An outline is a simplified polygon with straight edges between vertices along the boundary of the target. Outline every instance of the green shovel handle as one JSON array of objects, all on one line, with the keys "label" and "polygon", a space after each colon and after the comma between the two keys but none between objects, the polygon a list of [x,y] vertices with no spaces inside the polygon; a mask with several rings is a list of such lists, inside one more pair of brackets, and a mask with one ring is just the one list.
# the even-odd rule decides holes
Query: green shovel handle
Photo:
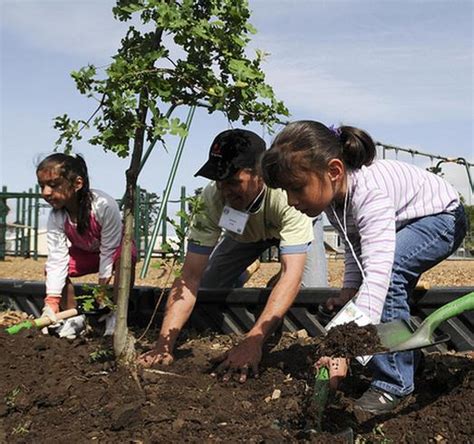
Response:
[{"label": "green shovel handle", "polygon": [[427,329],[431,335],[434,331],[441,323],[466,311],[474,310],[474,292],[472,292],[447,304],[438,309],[426,318],[420,326],[418,330]]},{"label": "green shovel handle", "polygon": [[[33,320],[27,320],[20,323],[12,326],[4,330],[8,333],[12,335],[17,333],[25,329],[36,328],[42,328],[50,325],[54,322],[48,316],[44,316]],[[80,312],[76,309],[70,309],[62,311],[56,314],[56,319],[59,320],[66,319],[76,315]]]},{"label": "green shovel handle", "polygon": [[5,329],[6,332],[11,335],[16,334],[25,329],[28,329],[36,327],[34,321],[32,321],[28,320],[12,326]]}]

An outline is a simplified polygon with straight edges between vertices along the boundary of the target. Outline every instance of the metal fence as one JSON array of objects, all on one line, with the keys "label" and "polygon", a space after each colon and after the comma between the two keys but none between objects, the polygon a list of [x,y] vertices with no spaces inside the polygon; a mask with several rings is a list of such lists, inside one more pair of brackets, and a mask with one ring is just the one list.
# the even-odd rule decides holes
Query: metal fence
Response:
[{"label": "metal fence", "polygon": [[[47,203],[43,202],[38,186],[23,192],[10,192],[5,185],[0,193],[0,260],[4,260],[6,256],[14,256],[37,259],[38,257],[47,255],[46,238],[46,222],[50,207]],[[184,221],[182,217],[176,217],[177,210],[185,210],[186,198],[186,188],[181,186],[181,193],[179,198],[169,200],[164,209],[163,216],[160,222],[156,220],[160,198],[154,193],[150,193],[138,187],[136,192],[135,209],[135,230],[134,235],[139,257],[143,257],[148,249],[152,248],[153,255],[164,257],[171,254],[176,254],[183,258],[185,245],[173,242],[173,227],[168,218],[177,219],[175,223],[183,227]],[[156,223],[159,223],[159,239],[155,245],[151,248],[151,231]]]}]

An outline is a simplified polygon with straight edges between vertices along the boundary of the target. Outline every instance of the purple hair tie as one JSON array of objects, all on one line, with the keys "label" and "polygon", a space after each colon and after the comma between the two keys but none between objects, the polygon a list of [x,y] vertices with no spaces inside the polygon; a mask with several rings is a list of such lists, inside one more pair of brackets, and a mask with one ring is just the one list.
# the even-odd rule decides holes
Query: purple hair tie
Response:
[{"label": "purple hair tie", "polygon": [[337,127],[336,129],[335,125],[330,125],[328,128],[336,137],[340,137],[341,133],[341,128]]}]

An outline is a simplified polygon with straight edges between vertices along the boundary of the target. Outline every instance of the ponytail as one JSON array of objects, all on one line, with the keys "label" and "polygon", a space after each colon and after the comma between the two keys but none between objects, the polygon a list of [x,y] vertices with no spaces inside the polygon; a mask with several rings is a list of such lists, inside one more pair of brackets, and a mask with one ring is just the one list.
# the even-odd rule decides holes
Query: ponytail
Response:
[{"label": "ponytail", "polygon": [[83,174],[77,174],[83,178],[83,187],[77,191],[78,207],[77,226],[77,230],[79,234],[84,234],[90,227],[90,216],[92,204],[92,194],[90,190],[90,186],[88,173],[87,166],[83,157],[76,154],[76,160]]},{"label": "ponytail", "polygon": [[376,155],[376,148],[374,143],[369,134],[362,130],[351,126],[342,126],[338,129],[339,135],[339,139],[342,146],[342,159],[347,167],[351,169],[358,169],[364,166],[370,165],[373,161]]},{"label": "ponytail", "polygon": [[276,137],[269,150],[264,153],[261,160],[260,172],[266,184],[273,188],[282,188],[286,189],[305,183],[305,177],[308,172],[316,173],[321,179],[331,160],[336,158],[342,160],[348,169],[354,170],[372,164],[376,154],[376,147],[371,137],[363,130],[349,126],[342,126],[338,128],[328,127],[317,121],[296,121],[287,125]]},{"label": "ponytail", "polygon": [[47,169],[57,169],[59,175],[65,179],[73,186],[77,177],[81,177],[83,181],[83,185],[81,189],[76,192],[76,196],[78,204],[77,227],[78,234],[83,234],[90,228],[90,216],[92,204],[92,194],[90,190],[90,186],[87,166],[83,157],[77,154],[69,155],[62,153],[55,153],[48,156],[39,163],[36,170],[38,172]]}]

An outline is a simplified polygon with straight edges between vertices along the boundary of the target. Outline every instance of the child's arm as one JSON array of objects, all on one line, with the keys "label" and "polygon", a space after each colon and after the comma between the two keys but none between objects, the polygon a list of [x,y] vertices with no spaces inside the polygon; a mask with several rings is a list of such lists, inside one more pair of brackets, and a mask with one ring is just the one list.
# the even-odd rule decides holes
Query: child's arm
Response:
[{"label": "child's arm", "polygon": [[[363,279],[362,274],[357,264],[351,249],[344,238],[344,234],[339,231],[339,235],[342,237],[344,246],[344,267],[343,288],[352,289],[358,289],[362,283]],[[352,245],[356,254],[360,256],[360,243],[358,239],[356,240],[351,240]]]},{"label": "child's arm", "polygon": [[364,272],[363,282],[360,288],[356,301],[357,305],[367,313],[374,323],[379,323],[389,286],[392,272],[394,258],[396,234],[395,225],[395,211],[394,204],[384,191],[377,189],[365,189],[359,195],[355,193],[353,200],[353,216],[359,232],[361,249],[360,262]]},{"label": "child's arm", "polygon": [[109,196],[101,195],[97,197],[98,201],[97,206],[97,218],[102,227],[101,232],[100,258],[99,271],[99,283],[108,283],[112,275],[113,265],[113,257],[116,250],[121,245],[123,227],[119,208],[116,202]]},{"label": "child's arm", "polygon": [[47,225],[47,236],[48,256],[45,268],[46,274],[46,293],[45,304],[51,306],[55,311],[59,311],[59,303],[66,280],[68,272],[69,256],[69,250],[66,236],[63,229],[64,223],[64,214],[58,211],[51,211]]},{"label": "child's arm", "polygon": [[[363,281],[361,272],[343,231],[337,219],[333,216],[334,212],[326,212],[327,217],[338,233],[344,245],[344,272],[342,288],[340,294],[336,297],[329,298],[326,302],[326,308],[331,311],[336,310],[336,311],[347,303],[351,299],[355,296]],[[360,239],[353,236],[352,235],[350,241],[356,255],[360,256]]]}]

